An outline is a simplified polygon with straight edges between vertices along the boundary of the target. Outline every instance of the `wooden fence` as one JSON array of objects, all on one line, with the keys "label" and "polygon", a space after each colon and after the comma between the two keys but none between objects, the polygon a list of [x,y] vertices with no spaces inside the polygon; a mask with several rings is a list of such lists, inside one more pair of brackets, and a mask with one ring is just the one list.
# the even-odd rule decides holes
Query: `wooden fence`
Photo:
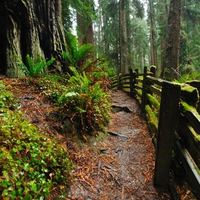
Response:
[{"label": "wooden fence", "polygon": [[184,177],[196,195],[199,200],[200,198],[200,102],[199,94],[200,92],[200,81],[193,81],[186,84],[182,84],[166,81],[155,77],[156,68],[153,65],[148,71],[146,66],[143,73],[139,73],[138,70],[129,70],[130,73],[113,77],[113,81],[112,85],[113,89],[119,89],[129,93],[129,95],[137,99],[143,113],[145,113],[153,143],[156,149],[156,158],[155,167],[154,184],[156,187],[165,188],[169,186],[169,172],[172,167],[176,175]]}]

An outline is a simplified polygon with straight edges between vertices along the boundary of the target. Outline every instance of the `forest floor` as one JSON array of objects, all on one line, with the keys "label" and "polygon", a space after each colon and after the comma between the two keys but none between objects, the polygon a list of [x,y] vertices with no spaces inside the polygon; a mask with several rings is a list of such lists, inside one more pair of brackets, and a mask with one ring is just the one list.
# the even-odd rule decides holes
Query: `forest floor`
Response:
[{"label": "forest floor", "polygon": [[[59,130],[61,129],[62,124],[56,116],[56,109],[52,103],[41,94],[37,92],[39,90],[34,85],[30,85],[18,79],[9,79],[4,77],[0,77],[4,81],[5,85],[10,85],[10,89],[21,104],[21,108],[28,120],[40,129],[43,129],[51,135],[55,135],[58,142],[66,146],[70,157],[76,166],[75,169],[74,180],[67,192],[67,200],[115,200],[160,199],[171,199],[170,193],[167,191],[156,190],[153,185],[155,158],[155,151],[145,119],[141,115],[137,102],[122,91],[118,91],[112,92],[112,111],[110,124],[106,127],[108,135],[99,141],[93,140],[88,143],[77,144],[73,137],[68,134],[60,134]],[[184,200],[191,199],[195,199],[192,195],[186,184],[181,182],[181,186],[176,186],[178,190],[180,198]],[[56,199],[58,191],[55,186],[50,199]]]}]

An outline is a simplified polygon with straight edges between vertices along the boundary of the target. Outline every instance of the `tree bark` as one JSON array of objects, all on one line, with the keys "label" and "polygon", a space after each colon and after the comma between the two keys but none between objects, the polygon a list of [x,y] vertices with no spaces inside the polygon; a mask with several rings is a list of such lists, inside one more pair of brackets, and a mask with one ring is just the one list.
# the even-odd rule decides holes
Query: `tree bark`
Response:
[{"label": "tree bark", "polygon": [[181,16],[182,4],[182,0],[171,0],[170,3],[170,7],[168,21],[167,33],[166,46],[166,51],[165,70],[165,78],[169,80],[177,79],[178,77],[179,58],[180,42],[180,28]]},{"label": "tree bark", "polygon": [[121,68],[120,72],[124,74],[127,73],[128,73],[128,60],[127,62],[128,57],[128,53],[127,36],[127,23],[126,16],[127,0],[120,0],[119,3],[119,18],[120,28],[119,32],[120,42],[120,70]]},{"label": "tree bark", "polygon": [[155,15],[153,3],[153,0],[149,0],[150,16],[150,53],[151,51],[150,58],[151,58],[150,61],[150,65],[154,65],[156,66],[158,65],[157,60],[157,55],[156,40],[156,32],[155,21],[154,19]]},{"label": "tree bark", "polygon": [[94,39],[93,22],[91,16],[93,12],[94,7],[93,2],[93,0],[84,0],[84,3],[87,8],[91,12],[89,13],[85,11],[81,10],[77,12],[77,32],[80,45],[86,44],[90,44],[94,45]]},{"label": "tree bark", "polygon": [[168,13],[169,13],[168,8],[168,4],[169,6],[168,0],[159,0],[159,23],[161,28],[160,29],[160,60],[161,72],[160,77],[163,78],[164,74],[165,59],[166,47],[166,39],[167,25],[166,25]]},{"label": "tree bark", "polygon": [[0,27],[4,27],[0,31],[0,37],[4,38],[1,42],[1,46],[3,47],[0,51],[0,58],[1,64],[0,68],[1,72],[9,77],[19,77],[22,73],[19,68],[17,64],[17,56],[26,63],[25,58],[28,53],[32,57],[39,55],[44,58],[51,59],[52,57],[56,58],[56,66],[60,66],[60,69],[66,70],[63,64],[61,54],[65,49],[65,40],[63,27],[62,23],[61,6],[61,0],[3,0],[0,4]]}]

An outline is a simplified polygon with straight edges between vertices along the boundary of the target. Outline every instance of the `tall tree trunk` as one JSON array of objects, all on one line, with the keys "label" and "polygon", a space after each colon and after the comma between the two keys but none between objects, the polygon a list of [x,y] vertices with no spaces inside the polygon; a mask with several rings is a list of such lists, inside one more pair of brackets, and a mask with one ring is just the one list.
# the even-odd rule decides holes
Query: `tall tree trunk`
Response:
[{"label": "tall tree trunk", "polygon": [[[5,39],[1,41],[2,48],[0,52],[0,59],[1,63],[0,70],[9,77],[19,77],[21,74],[20,70],[17,64],[17,56],[25,62],[25,58],[28,53],[33,57],[39,54],[41,57],[50,59],[51,57],[55,57],[57,61],[57,66],[62,65],[62,61],[61,54],[65,49],[65,40],[62,22],[61,9],[61,0],[2,0],[0,4],[0,27],[4,27],[0,29],[0,37]],[[65,71],[66,70],[63,65],[62,67]]]},{"label": "tall tree trunk", "polygon": [[161,72],[160,77],[163,78],[164,74],[165,58],[166,50],[165,52],[166,48],[166,37],[167,27],[166,29],[167,17],[169,12],[168,7],[169,7],[169,3],[168,1],[170,0],[159,0],[159,23],[161,28],[160,31],[160,49],[161,53],[160,55],[161,59],[160,64],[161,68]]},{"label": "tall tree trunk", "polygon": [[[78,11],[77,14],[77,32],[80,45],[86,44],[90,43],[90,44],[94,45],[94,37],[93,24],[91,16],[93,13],[94,6],[93,1],[94,0],[84,0],[84,3],[87,8],[87,12],[83,10]],[[91,12],[88,12],[89,11]]]},{"label": "tall tree trunk", "polygon": [[127,31],[127,46],[126,44],[127,48],[127,68],[129,68],[133,67],[132,65],[133,61],[132,56],[132,48],[133,48],[131,36],[131,22],[130,15],[131,17],[130,8],[130,0],[127,0],[126,11],[126,25],[127,29],[126,27]]},{"label": "tall tree trunk", "polygon": [[155,19],[154,20],[155,15],[153,3],[153,0],[149,0],[150,20],[150,54],[151,52],[150,56],[151,60],[150,58],[150,65],[156,65],[156,67],[158,63],[157,62],[157,55],[156,40],[156,34]]},{"label": "tall tree trunk", "polygon": [[180,42],[180,28],[181,16],[182,4],[182,0],[171,0],[170,3],[170,7],[168,21],[167,32],[166,47],[165,74],[165,78],[169,80],[177,79],[178,77],[179,58]]},{"label": "tall tree trunk", "polygon": [[127,0],[120,0],[119,3],[119,18],[120,28],[119,32],[120,42],[120,64],[121,62],[120,66],[121,70],[119,70],[123,73],[127,73],[128,71],[128,67],[127,62],[128,64],[127,58],[128,54],[127,37],[127,27],[126,12]]}]

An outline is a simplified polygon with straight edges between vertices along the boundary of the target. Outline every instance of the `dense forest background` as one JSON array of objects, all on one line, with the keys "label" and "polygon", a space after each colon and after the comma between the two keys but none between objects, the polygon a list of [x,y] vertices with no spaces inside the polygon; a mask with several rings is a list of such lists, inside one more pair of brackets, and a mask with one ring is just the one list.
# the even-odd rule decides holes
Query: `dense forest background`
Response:
[{"label": "dense forest background", "polygon": [[[179,50],[179,62],[178,66],[174,68],[176,78],[180,78],[184,74],[196,73],[200,70],[199,67],[200,58],[199,54],[200,40],[200,33],[199,35],[200,25],[199,19],[200,17],[200,2],[196,0],[183,1],[171,1],[171,9],[169,0],[145,0],[141,1],[137,0],[103,0],[95,1],[89,0],[72,2],[65,0],[63,0],[63,21],[65,29],[66,38],[72,29],[73,22],[76,21],[77,25],[77,34],[81,43],[84,41],[94,43],[97,57],[104,55],[111,65],[109,66],[114,68],[116,72],[127,72],[128,68],[137,68],[141,70],[145,65],[156,65],[159,71],[159,75],[163,76],[166,65],[166,49],[171,45],[169,40],[167,42],[167,35],[171,33],[171,37],[178,34],[180,38],[175,48]],[[169,16],[170,10],[176,14],[179,11],[180,30],[176,30],[178,18],[172,13],[171,21],[169,21]],[[88,40],[81,37],[87,33]],[[170,26],[173,26],[172,33],[168,31]],[[89,39],[89,35],[95,39],[93,40]],[[174,44],[177,40],[176,38],[173,42]]]},{"label": "dense forest background", "polygon": [[[200,4],[198,0],[191,0],[187,1],[183,0],[145,0],[141,1],[137,0],[80,0],[74,1],[70,0],[48,1],[9,1],[5,0],[0,2],[0,26],[3,27],[0,31],[1,42],[0,61],[0,72],[10,77],[20,77],[18,66],[16,64],[20,59],[25,62],[28,53],[32,58],[36,55],[40,55],[41,58],[51,59],[53,56],[56,60],[55,64],[57,71],[69,72],[68,67],[72,64],[73,52],[85,44],[90,44],[94,47],[92,55],[97,58],[105,58],[109,63],[109,67],[113,68],[116,73],[124,73],[128,71],[128,68],[137,68],[141,70],[145,65],[153,65],[157,66],[159,76],[171,79],[178,79],[184,74],[189,74],[199,72],[199,67],[200,57],[198,52],[200,43],[199,29],[200,23]],[[66,64],[66,59],[63,60],[62,52],[66,52],[71,57],[71,61]]]}]

